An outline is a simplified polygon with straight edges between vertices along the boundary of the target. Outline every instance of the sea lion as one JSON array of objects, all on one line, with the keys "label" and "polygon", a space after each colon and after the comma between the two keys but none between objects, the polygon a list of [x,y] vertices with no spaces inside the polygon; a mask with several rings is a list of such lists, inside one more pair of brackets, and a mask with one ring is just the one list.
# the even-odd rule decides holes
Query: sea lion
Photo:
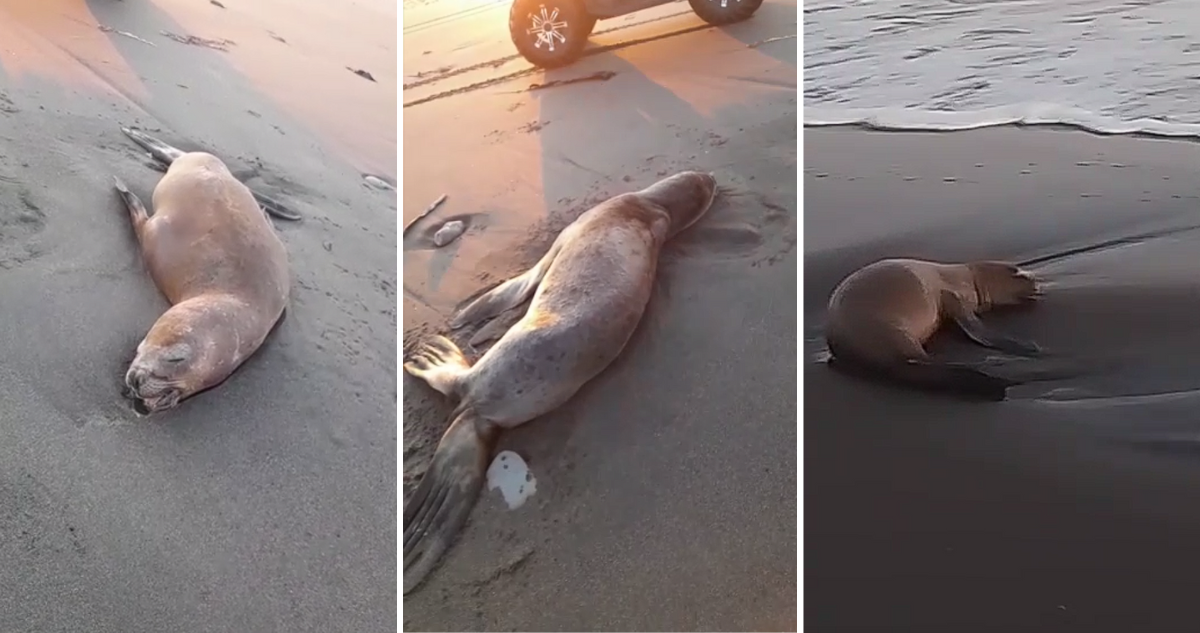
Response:
[{"label": "sea lion", "polygon": [[[220,384],[254,353],[281,317],[289,299],[289,269],[285,246],[245,185],[238,181],[219,158],[203,152],[173,154],[169,169],[153,190],[153,215],[119,178],[114,177],[116,188],[126,207],[145,262],[155,284],[172,305],[154,324],[140,344],[125,376],[127,395],[140,401],[147,414],[170,409],[186,398]],[[149,143],[161,142],[143,135]]]},{"label": "sea lion", "polygon": [[1017,339],[989,330],[977,315],[996,306],[1013,306],[1031,301],[1039,296],[1039,284],[1032,274],[1011,263],[991,261],[952,264],[909,259],[885,259],[865,266],[846,277],[834,290],[828,303],[828,319],[825,336],[833,364],[880,374],[895,381],[930,389],[959,392],[991,399],[1002,399],[1013,382],[962,363],[933,363],[923,346],[945,321],[953,322],[976,344],[1017,355],[1030,356],[1040,352],[1036,343]]},{"label": "sea lion", "polygon": [[[167,171],[175,160],[186,153],[183,151],[133,128],[122,128],[123,132],[146,151],[155,162],[148,165],[159,171]],[[301,219],[300,215],[281,203],[268,196],[251,190],[252,195],[264,212],[273,217],[290,221],[297,221]]]},{"label": "sea lion", "polygon": [[468,305],[452,320],[453,329],[492,317],[532,299],[526,313],[473,365],[455,343],[440,335],[423,346],[403,368],[445,395],[459,399],[449,427],[437,446],[431,464],[404,510],[404,593],[413,590],[435,566],[464,522],[483,484],[494,441],[502,430],[517,427],[564,404],[620,354],[641,319],[653,289],[660,249],[666,241],[697,221],[710,207],[717,191],[713,175],[683,171],[639,191],[615,196],[582,214],[561,232],[543,258],[527,272],[504,282]]}]

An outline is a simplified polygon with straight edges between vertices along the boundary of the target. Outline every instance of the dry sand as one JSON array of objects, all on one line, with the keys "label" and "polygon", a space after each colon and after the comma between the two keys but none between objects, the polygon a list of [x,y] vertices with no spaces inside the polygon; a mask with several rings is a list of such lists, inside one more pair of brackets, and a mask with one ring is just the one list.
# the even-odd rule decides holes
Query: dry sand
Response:
[{"label": "dry sand", "polygon": [[[1038,341],[1048,350],[1078,363],[1084,370],[1061,380],[1020,386],[1004,404],[961,403],[854,381],[806,360],[806,624],[814,631],[1183,631],[1195,629],[1193,589],[1200,553],[1195,534],[1200,533],[1200,421],[1200,342],[1197,264],[1200,230],[1186,230],[1035,266],[1052,284],[1037,309],[990,317],[998,327]],[[960,133],[877,133],[837,128],[805,131],[805,355],[810,360],[821,348],[820,327],[829,290],[854,268],[884,256],[911,256],[954,260],[987,258],[1024,259],[1150,231],[1200,228],[1194,143],[1128,138],[1100,138],[1077,132],[1004,128]],[[981,352],[950,338],[938,344],[947,354],[979,359]]]},{"label": "dry sand", "polygon": [[[634,16],[652,20],[596,39],[665,38],[587,57],[572,67],[544,74],[514,60],[506,32],[507,5],[444,5],[440,23],[436,4],[405,5],[405,104],[433,98],[406,108],[404,221],[410,221],[443,193],[449,199],[404,238],[404,345],[408,349],[429,333],[446,332],[445,322],[464,299],[536,262],[561,227],[596,202],[686,168],[709,169],[734,192],[664,251],[659,284],[645,320],[621,358],[562,409],[501,437],[499,448],[521,453],[537,478],[537,492],[524,506],[509,512],[497,491],[484,491],[461,537],[423,587],[404,598],[405,630],[796,630],[795,390],[796,186],[796,50],[794,38],[752,48],[746,45],[796,31],[796,3],[767,3],[747,24],[670,36],[702,24],[682,2]],[[406,376],[404,386],[405,481],[409,486],[424,472],[451,406],[426,386]],[[436,250],[430,240],[442,221],[464,219],[470,227],[458,241]],[[600,72],[617,72],[613,79],[526,92],[528,85]]]},{"label": "dry sand", "polygon": [[[331,42],[328,2],[290,2],[286,16],[262,3],[167,0],[0,0],[0,346],[6,359],[0,372],[0,563],[0,632],[113,632],[394,631],[395,613],[395,291],[396,207],[394,193],[365,186],[362,171],[395,176],[394,33],[387,30],[387,0],[343,4],[343,25],[372,24],[353,45]],[[122,374],[140,338],[166,306],[141,265],[127,217],[111,185],[116,174],[147,198],[159,176],[118,128],[139,125],[184,148],[204,148],[221,156],[252,186],[278,197],[306,216],[303,223],[278,225],[290,254],[294,277],[290,315],[256,355],[224,385],[157,419],[136,418],[118,392]],[[235,41],[224,51],[175,41],[161,32]],[[373,84],[343,67],[367,68],[379,80]]]}]

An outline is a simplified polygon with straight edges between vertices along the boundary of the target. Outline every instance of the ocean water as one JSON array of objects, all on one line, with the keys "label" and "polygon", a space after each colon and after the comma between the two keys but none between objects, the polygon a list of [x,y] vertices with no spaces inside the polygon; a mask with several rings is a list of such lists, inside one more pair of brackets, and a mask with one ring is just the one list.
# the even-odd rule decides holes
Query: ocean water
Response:
[{"label": "ocean water", "polygon": [[804,117],[806,126],[856,124],[883,129],[966,129],[1013,123],[1070,125],[1102,133],[1143,133],[1166,136],[1200,136],[1200,3],[1192,0],[811,0],[804,2]]}]

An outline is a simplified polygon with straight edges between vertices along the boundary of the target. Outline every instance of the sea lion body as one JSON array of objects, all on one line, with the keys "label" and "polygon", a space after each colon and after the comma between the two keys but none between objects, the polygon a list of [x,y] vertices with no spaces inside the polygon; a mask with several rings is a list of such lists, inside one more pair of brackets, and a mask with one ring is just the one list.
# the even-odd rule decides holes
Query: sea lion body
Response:
[{"label": "sea lion body", "polygon": [[442,336],[433,339],[404,364],[405,371],[459,401],[451,424],[436,449],[432,463],[404,510],[405,594],[417,586],[434,567],[467,517],[482,484],[494,440],[502,429],[513,428],[558,408],[617,358],[636,329],[652,293],[660,250],[667,240],[696,221],[709,209],[717,189],[711,174],[684,171],[638,192],[618,195],[589,210],[561,232],[544,257],[530,270],[497,286],[464,308],[450,323],[454,329],[489,318],[516,307],[532,296],[527,312],[474,365],[469,363],[455,344]]},{"label": "sea lion body", "polygon": [[911,259],[885,259],[868,265],[852,273],[835,288],[829,301],[826,340],[834,362],[845,362],[888,375],[892,379],[926,387],[963,391],[1000,399],[1011,382],[962,364],[932,363],[924,345],[948,321],[958,325],[975,343],[1015,354],[1030,355],[1037,353],[1037,345],[989,331],[976,316],[997,306],[1018,305],[1035,299],[1040,294],[1035,277],[1011,263],[989,261],[954,264]]},{"label": "sea lion body", "polygon": [[186,398],[221,383],[255,352],[282,315],[288,302],[290,282],[286,248],[247,187],[237,180],[219,158],[200,151],[176,155],[152,194],[153,214],[149,214],[139,198],[117,178],[117,189],[125,203],[149,274],[171,305],[146,334],[125,376],[128,390],[151,413],[170,409]]}]

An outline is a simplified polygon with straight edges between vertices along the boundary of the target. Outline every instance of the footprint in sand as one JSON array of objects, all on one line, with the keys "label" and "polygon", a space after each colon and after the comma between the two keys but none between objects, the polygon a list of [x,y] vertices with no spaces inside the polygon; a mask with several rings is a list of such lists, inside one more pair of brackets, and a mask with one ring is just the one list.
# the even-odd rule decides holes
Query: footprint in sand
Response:
[{"label": "footprint in sand", "polygon": [[17,267],[37,257],[41,253],[33,239],[44,229],[46,222],[46,215],[29,190],[17,179],[0,170],[0,268],[9,269]]},{"label": "footprint in sand", "polygon": [[793,250],[797,241],[795,214],[784,206],[772,202],[761,194],[739,193],[710,211],[708,216],[680,235],[670,247],[669,255],[674,257],[697,258],[720,261],[748,260],[753,267],[774,265]]}]

